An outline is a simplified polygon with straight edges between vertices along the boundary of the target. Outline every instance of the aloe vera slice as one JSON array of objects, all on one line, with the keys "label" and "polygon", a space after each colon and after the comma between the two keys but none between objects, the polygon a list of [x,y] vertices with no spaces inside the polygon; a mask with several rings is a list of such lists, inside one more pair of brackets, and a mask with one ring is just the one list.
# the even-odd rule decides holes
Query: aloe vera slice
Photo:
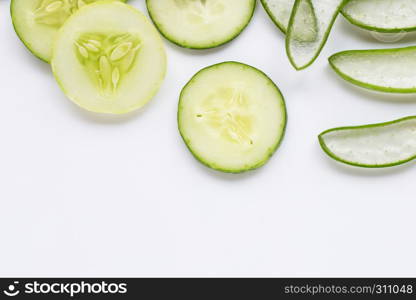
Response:
[{"label": "aloe vera slice", "polygon": [[[11,12],[12,20],[16,33],[27,48],[37,57],[47,62],[51,60],[53,43],[59,29],[70,16],[84,6],[99,1],[97,0],[11,0]],[[127,0],[118,0],[124,2]]]},{"label": "aloe vera slice", "polygon": [[262,5],[272,20],[279,29],[286,34],[288,26],[293,6],[294,6],[295,0],[261,0]]},{"label": "aloe vera slice", "polygon": [[196,49],[204,49],[217,47],[226,43],[237,37],[246,27],[249,23],[253,15],[256,5],[256,0],[151,0],[145,0],[149,14],[155,25],[163,36],[170,41],[182,47]]},{"label": "aloe vera slice", "polygon": [[140,12],[131,6],[117,1],[100,1],[82,8],[68,19],[59,31],[54,46],[51,64],[54,75],[64,92],[74,103],[87,110],[94,112],[116,114],[126,113],[139,108],[146,104],[157,92],[164,78],[166,69],[166,57],[163,43],[157,31],[148,19]]},{"label": "aloe vera slice", "polygon": [[342,78],[356,85],[366,88],[384,92],[397,93],[416,93],[416,47],[407,47],[405,48],[370,50],[354,50],[337,53],[329,58],[330,65]]},{"label": "aloe vera slice", "polygon": [[416,1],[412,0],[350,0],[341,11],[346,19],[353,24],[368,30],[391,33],[395,32],[410,31],[416,30]]},{"label": "aloe vera slice", "polygon": [[330,157],[340,162],[354,166],[370,168],[378,168],[389,167],[402,164],[412,160],[416,158],[416,116],[412,116],[389,122],[360,126],[334,128],[323,132],[319,136],[319,141],[322,148]]},{"label": "aloe vera slice", "polygon": [[[313,63],[319,55],[328,38],[328,37],[336,18],[345,2],[344,0],[296,0],[293,9],[289,24],[288,31],[286,37],[286,50],[290,61],[297,70],[305,69]],[[314,18],[317,22],[313,22]]]},{"label": "aloe vera slice", "polygon": [[193,155],[206,166],[220,171],[232,173],[239,173],[258,168],[265,164],[274,153],[280,144],[285,132],[287,116],[284,98],[275,84],[261,71],[253,67],[237,62],[225,62],[202,69],[186,84],[181,93],[178,108],[178,127],[182,138]]},{"label": "aloe vera slice", "polygon": [[312,4],[311,0],[303,0],[299,2],[297,9],[297,16],[302,18],[302,22],[294,22],[291,32],[291,38],[301,43],[311,43],[316,41],[318,32],[317,21],[314,8]]}]

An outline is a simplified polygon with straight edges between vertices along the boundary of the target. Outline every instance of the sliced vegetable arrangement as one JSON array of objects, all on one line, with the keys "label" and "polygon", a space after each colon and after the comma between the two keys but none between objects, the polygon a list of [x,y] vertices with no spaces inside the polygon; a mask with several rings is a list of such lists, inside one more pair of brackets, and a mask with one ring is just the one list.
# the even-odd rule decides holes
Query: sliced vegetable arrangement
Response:
[{"label": "sliced vegetable arrangement", "polygon": [[[236,38],[247,26],[252,18],[256,5],[256,0],[146,0],[146,5],[153,24],[140,12],[122,0],[11,0],[11,14],[16,33],[33,54],[51,64],[54,76],[68,98],[81,107],[92,112],[114,114],[127,113],[140,108],[150,101],[159,89],[166,73],[166,55],[161,36],[184,48],[206,49],[220,46]],[[287,115],[285,101],[280,91],[273,81],[261,71],[243,63],[228,61],[204,68],[195,74],[181,91],[177,114],[179,131],[190,152],[206,166],[223,172],[238,173],[258,168],[265,164],[278,148],[285,134]],[[416,30],[416,1],[410,0],[260,0],[275,24],[286,36],[286,51],[291,64],[298,70],[305,69],[315,61],[325,44],[335,21],[340,12],[352,23],[363,28],[384,33],[404,32]],[[319,134],[320,145],[329,156],[341,162],[359,167],[376,168],[395,166],[416,158],[416,117],[408,117],[390,122],[361,126],[334,128]],[[329,58],[330,65],[344,79],[358,86],[379,91],[395,93],[416,93],[416,47],[375,50],[356,50],[339,52]]]},{"label": "sliced vegetable arrangement", "polygon": [[372,50],[360,50],[346,51],[335,54],[329,58],[330,65],[341,77],[350,82],[359,86],[366,88],[384,92],[399,93],[416,93],[416,47],[406,47],[408,48]]},{"label": "sliced vegetable arrangement", "polygon": [[225,172],[238,173],[254,169],[264,165],[277,149],[284,135],[287,120],[285,104],[283,97],[276,85],[261,71],[250,66],[236,62],[225,62],[202,69],[191,79],[183,89],[181,93],[178,110],[178,127],[185,143],[196,158],[201,162],[211,168]]},{"label": "sliced vegetable arrangement", "polygon": [[361,167],[374,168],[390,167],[408,162],[416,158],[416,116],[414,116],[384,123],[351,127],[342,127],[328,130],[319,135],[319,139],[322,149],[332,158],[343,163]]},{"label": "sliced vegetable arrangement", "polygon": [[98,0],[11,0],[11,12],[13,24],[16,32],[22,41],[26,46],[34,55],[47,62],[51,60],[52,52],[53,42],[60,27],[64,24],[67,19],[85,5],[96,2]]},{"label": "sliced vegetable arrangement", "polygon": [[70,99],[83,108],[94,112],[118,114],[132,111],[141,107],[149,101],[158,90],[164,77],[166,69],[166,59],[164,47],[156,30],[146,18],[140,12],[128,5],[115,1],[104,1],[88,5],[82,8],[65,23],[60,30],[54,45],[52,61],[51,63],[54,75],[65,93]]},{"label": "sliced vegetable arrangement", "polygon": [[256,0],[153,0],[146,0],[147,7],[150,15],[154,23],[164,37],[176,44],[185,48],[204,49],[216,47],[225,44],[239,35],[249,23],[253,15],[256,4]]},{"label": "sliced vegetable arrangement", "polygon": [[416,1],[412,0],[350,0],[345,6],[342,12],[346,19],[353,24],[368,30],[371,30],[381,32],[393,32],[412,31],[416,30]]}]

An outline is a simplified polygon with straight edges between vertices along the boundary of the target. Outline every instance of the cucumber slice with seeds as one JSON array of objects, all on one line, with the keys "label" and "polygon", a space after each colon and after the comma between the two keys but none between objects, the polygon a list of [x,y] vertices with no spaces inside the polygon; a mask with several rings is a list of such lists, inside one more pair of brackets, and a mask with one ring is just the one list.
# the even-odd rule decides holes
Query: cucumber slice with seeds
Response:
[{"label": "cucumber slice with seeds", "polygon": [[49,62],[52,55],[53,42],[59,29],[69,17],[79,9],[84,6],[98,1],[99,0],[11,0],[11,9],[12,21],[16,32],[20,39],[33,54],[44,61]]},{"label": "cucumber slice with seeds", "polygon": [[161,0],[146,0],[147,7],[151,18],[158,29],[163,36],[172,42],[182,47],[196,49],[204,49],[216,47],[224,44],[232,40],[238,36],[250,22],[256,6],[256,0]]},{"label": "cucumber slice with seeds", "polygon": [[378,168],[389,167],[402,164],[412,160],[416,158],[416,116],[412,116],[390,122],[360,126],[334,128],[326,131],[319,135],[319,141],[322,148],[330,157],[340,162],[354,166],[370,168]]},{"label": "cucumber slice with seeds", "polygon": [[290,18],[293,6],[294,6],[295,0],[260,0],[263,6],[270,17],[277,27],[284,33],[286,33]]},{"label": "cucumber slice with seeds", "polygon": [[286,37],[286,48],[289,59],[293,66],[298,70],[304,69],[312,64],[318,56],[326,42],[336,18],[345,2],[345,0],[333,0],[329,1],[313,0],[296,0],[289,23],[288,31]]},{"label": "cucumber slice with seeds", "polygon": [[406,48],[387,49],[375,50],[358,50],[346,51],[335,54],[329,58],[330,65],[342,78],[356,85],[366,88],[384,92],[397,93],[416,93],[416,47],[408,47]]},{"label": "cucumber slice with seeds", "polygon": [[342,11],[345,18],[350,22],[355,25],[368,30],[391,33],[395,32],[410,31],[416,30],[416,1],[412,0],[350,0],[345,6]]},{"label": "cucumber slice with seeds", "polygon": [[65,93],[73,102],[90,111],[115,114],[126,113],[141,107],[151,99],[159,88],[164,77],[166,69],[166,56],[162,41],[157,31],[144,15],[129,5],[114,1],[102,1],[82,7],[76,14],[72,15],[60,29],[53,50],[53,55],[51,63],[54,75]]},{"label": "cucumber slice with seeds", "polygon": [[225,62],[202,69],[188,82],[181,92],[178,110],[178,125],[181,136],[189,149],[198,160],[209,167],[223,172],[238,173],[254,169],[264,165],[277,149],[284,135],[286,124],[286,111],[284,99],[276,85],[261,71],[250,66],[236,62]]}]

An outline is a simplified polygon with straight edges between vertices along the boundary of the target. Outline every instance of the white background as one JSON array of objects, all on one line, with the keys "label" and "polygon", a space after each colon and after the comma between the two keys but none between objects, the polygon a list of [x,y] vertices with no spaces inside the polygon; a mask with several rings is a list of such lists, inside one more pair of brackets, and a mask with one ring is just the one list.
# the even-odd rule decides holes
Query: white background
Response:
[{"label": "white background", "polygon": [[[392,45],[378,43],[367,33],[356,29],[340,17],[326,47],[317,62],[306,71],[296,72],[289,64],[284,48],[284,39],[259,5],[251,23],[238,39],[219,49],[199,52],[182,49],[166,42],[170,69],[159,94],[144,110],[125,116],[111,117],[89,113],[80,109],[66,99],[55,82],[48,65],[34,58],[20,42],[13,30],[9,14],[9,1],[1,0],[0,8],[0,276],[416,276],[415,199],[416,168],[414,164],[383,170],[364,170],[341,165],[329,159],[320,149],[316,136],[323,130],[337,126],[363,124],[391,120],[416,113],[416,96],[383,95],[354,87],[338,78],[329,67],[326,58],[337,51],[350,49],[388,47]],[[177,131],[176,110],[180,89],[199,68],[227,60],[236,60],[258,67],[269,75],[281,89],[286,99],[289,116],[286,138],[274,157],[260,170],[240,175],[222,174],[200,165],[187,150]],[[145,12],[144,1],[137,0],[130,3]],[[402,44],[410,45],[416,39],[410,35]]]}]

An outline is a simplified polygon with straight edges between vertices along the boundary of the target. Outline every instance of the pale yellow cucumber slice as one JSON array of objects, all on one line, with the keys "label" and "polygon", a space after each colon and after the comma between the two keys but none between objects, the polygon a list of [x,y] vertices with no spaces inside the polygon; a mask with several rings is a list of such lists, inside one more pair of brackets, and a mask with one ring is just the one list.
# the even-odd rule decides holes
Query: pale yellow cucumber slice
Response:
[{"label": "pale yellow cucumber slice", "polygon": [[284,135],[287,118],[284,99],[276,85],[261,71],[245,64],[234,62],[226,62],[205,68],[197,73],[182,90],[178,110],[178,122],[179,130],[188,148],[199,161],[211,168],[225,172],[238,173],[257,168],[265,164],[277,149]]},{"label": "pale yellow cucumber slice", "polygon": [[145,105],[155,94],[158,90],[164,77],[166,68],[166,57],[164,47],[158,32],[143,14],[129,5],[114,1],[101,1],[81,8],[76,14],[72,15],[60,29],[54,46],[51,64],[55,77],[68,97],[78,105],[90,111],[116,114],[129,112]]},{"label": "pale yellow cucumber slice", "polygon": [[[44,61],[49,62],[51,58],[53,42],[59,29],[67,19],[80,8],[84,6],[99,1],[97,0],[11,0],[11,12],[13,24],[16,32],[20,39],[33,54]],[[127,0],[118,0],[124,2]]]}]

